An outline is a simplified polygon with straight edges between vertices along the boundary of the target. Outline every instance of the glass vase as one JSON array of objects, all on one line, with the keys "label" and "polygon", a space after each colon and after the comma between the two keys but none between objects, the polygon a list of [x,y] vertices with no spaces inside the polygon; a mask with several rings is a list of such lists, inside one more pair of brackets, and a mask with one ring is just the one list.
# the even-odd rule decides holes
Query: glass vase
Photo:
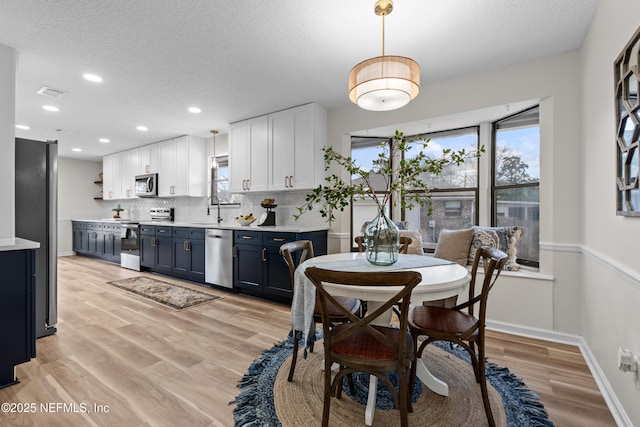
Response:
[{"label": "glass vase", "polygon": [[364,230],[365,244],[365,252],[368,262],[375,265],[389,265],[393,264],[398,260],[399,250],[399,240],[400,234],[399,229],[395,223],[387,216],[383,209],[379,209],[378,214],[373,220],[368,223]]}]

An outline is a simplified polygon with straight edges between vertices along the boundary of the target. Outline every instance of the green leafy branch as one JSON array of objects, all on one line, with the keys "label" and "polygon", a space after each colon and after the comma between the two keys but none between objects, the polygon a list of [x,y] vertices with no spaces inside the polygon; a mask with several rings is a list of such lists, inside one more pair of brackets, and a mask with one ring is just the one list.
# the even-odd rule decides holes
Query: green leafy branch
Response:
[{"label": "green leafy branch", "polygon": [[[322,217],[327,218],[329,223],[335,220],[334,211],[343,211],[354,200],[361,200],[369,197],[382,209],[391,199],[394,206],[398,204],[404,209],[411,209],[417,205],[424,207],[429,202],[429,214],[431,214],[431,193],[424,181],[424,177],[439,175],[446,166],[454,165],[458,166],[468,158],[479,157],[485,150],[483,145],[478,151],[467,152],[463,149],[459,150],[444,149],[440,157],[436,158],[429,157],[425,152],[430,141],[419,135],[412,139],[405,139],[402,132],[397,131],[389,144],[385,141],[380,144],[381,149],[370,170],[365,170],[358,166],[350,156],[345,156],[335,151],[331,146],[323,148],[324,154],[325,172],[335,164],[348,172],[351,177],[360,177],[347,183],[335,173],[326,176],[324,185],[319,185],[306,195],[304,204],[297,208],[298,213],[293,215],[296,220],[304,213],[313,210],[317,206]],[[380,188],[374,188],[373,176],[382,181]],[[410,156],[403,155],[413,151],[415,145],[419,148],[417,154]],[[423,190],[423,192],[417,192],[413,190]]]}]

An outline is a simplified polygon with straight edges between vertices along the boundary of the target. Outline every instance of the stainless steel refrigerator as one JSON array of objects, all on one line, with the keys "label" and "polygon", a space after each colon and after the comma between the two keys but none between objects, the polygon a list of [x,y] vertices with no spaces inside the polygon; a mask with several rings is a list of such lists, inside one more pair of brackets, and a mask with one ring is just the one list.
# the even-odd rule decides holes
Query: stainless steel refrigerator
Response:
[{"label": "stainless steel refrigerator", "polygon": [[57,313],[57,198],[58,148],[57,141],[40,141],[16,138],[15,146],[15,232],[17,237],[39,242],[41,247],[36,251],[36,337],[39,338],[56,333]]}]

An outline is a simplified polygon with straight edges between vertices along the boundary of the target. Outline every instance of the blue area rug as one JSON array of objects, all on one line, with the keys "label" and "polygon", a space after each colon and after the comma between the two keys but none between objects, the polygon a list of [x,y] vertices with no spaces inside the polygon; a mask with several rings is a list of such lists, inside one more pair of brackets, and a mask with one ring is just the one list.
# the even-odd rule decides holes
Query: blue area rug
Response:
[{"label": "blue area rug", "polygon": [[[232,403],[237,405],[234,411],[235,427],[262,426],[282,426],[276,415],[273,394],[275,379],[282,364],[291,354],[293,346],[292,339],[278,343],[258,357],[251,365],[248,372],[237,385],[242,391]],[[538,396],[527,388],[521,379],[510,373],[508,369],[487,362],[487,379],[501,396],[508,427],[549,427],[554,425],[548,418],[546,411]],[[357,395],[352,397],[344,381],[343,395],[347,395],[360,404],[365,405],[368,391],[368,375],[355,375]],[[393,400],[383,384],[379,381],[377,407],[381,409],[389,409],[393,407]],[[469,357],[465,350],[456,346],[451,347],[447,344],[436,343],[432,345],[452,354],[465,362],[470,363]],[[419,380],[412,394],[412,401],[416,401],[422,391]],[[302,358],[302,352],[298,357]]]}]

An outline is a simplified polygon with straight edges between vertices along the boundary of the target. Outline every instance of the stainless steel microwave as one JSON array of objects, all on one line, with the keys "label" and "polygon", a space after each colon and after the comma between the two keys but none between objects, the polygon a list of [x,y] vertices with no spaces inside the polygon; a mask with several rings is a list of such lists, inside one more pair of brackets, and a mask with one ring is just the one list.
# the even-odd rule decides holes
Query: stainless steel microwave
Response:
[{"label": "stainless steel microwave", "polygon": [[139,175],[135,177],[135,192],[138,197],[157,197],[158,193],[157,189],[158,187],[157,185],[158,173],[151,174]]}]

